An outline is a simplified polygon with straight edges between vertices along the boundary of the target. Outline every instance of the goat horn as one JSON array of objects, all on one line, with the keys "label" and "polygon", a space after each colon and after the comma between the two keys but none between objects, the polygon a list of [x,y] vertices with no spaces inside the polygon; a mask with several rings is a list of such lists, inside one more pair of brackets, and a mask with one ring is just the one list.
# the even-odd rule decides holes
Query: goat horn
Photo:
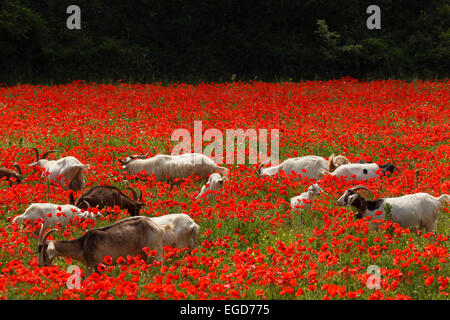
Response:
[{"label": "goat horn", "polygon": [[36,148],[32,148],[30,149],[34,150],[36,157],[37,160],[35,161],[39,161],[40,160],[39,153],[38,149]]},{"label": "goat horn", "polygon": [[22,171],[20,165],[18,163],[14,163],[13,165],[17,170],[20,175],[22,175]]},{"label": "goat horn", "polygon": [[51,153],[58,152],[58,150],[51,150],[47,151],[43,154],[41,155],[41,159],[46,159],[47,156]]},{"label": "goat horn", "polygon": [[353,187],[350,190],[357,192],[355,191],[362,189],[366,190],[371,194],[372,194],[371,190],[366,187],[367,186],[361,185],[357,185]]},{"label": "goat horn", "polygon": [[138,155],[134,155],[128,156],[132,159],[143,159],[147,158],[148,155],[150,151],[149,149],[146,154]]},{"label": "goat horn", "polygon": [[270,160],[267,160],[263,162],[259,165],[258,169],[254,169],[257,175],[260,176],[261,176],[261,170],[263,166],[267,164]]},{"label": "goat horn", "polygon": [[138,201],[138,197],[136,192],[133,188],[129,187],[127,187],[125,188],[131,190],[133,194],[134,200]]},{"label": "goat horn", "polygon": [[88,201],[84,200],[81,201],[84,202],[87,206],[87,208],[90,208],[91,206]]},{"label": "goat horn", "polygon": [[148,150],[146,154],[141,155],[142,158],[140,159],[144,159],[147,158],[148,154],[149,156],[150,150]]},{"label": "goat horn", "polygon": [[69,198],[69,202],[71,205],[75,205],[75,201],[74,197],[73,192],[70,192]]},{"label": "goat horn", "polygon": [[38,237],[40,243],[40,240],[42,237],[44,225],[45,224],[41,223],[41,227],[39,232],[39,236]]},{"label": "goat horn", "polygon": [[142,194],[143,194],[142,190],[140,190],[139,201],[139,202],[143,202],[142,199]]},{"label": "goat horn", "polygon": [[127,161],[120,159],[116,159],[123,165],[125,165],[129,163],[129,161]]},{"label": "goat horn", "polygon": [[55,231],[58,231],[58,229],[52,229],[48,231],[43,235],[41,242],[41,243],[45,243],[45,242],[50,234],[51,233]]}]

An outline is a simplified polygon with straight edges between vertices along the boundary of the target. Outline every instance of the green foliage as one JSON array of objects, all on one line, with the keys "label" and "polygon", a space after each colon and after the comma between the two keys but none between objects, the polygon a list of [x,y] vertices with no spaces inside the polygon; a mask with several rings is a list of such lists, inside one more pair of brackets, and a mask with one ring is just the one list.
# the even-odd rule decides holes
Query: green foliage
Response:
[{"label": "green foliage", "polygon": [[448,78],[450,55],[450,7],[445,0],[422,1],[416,0],[406,2],[381,0],[377,4],[381,9],[381,30],[368,30],[366,26],[368,1],[345,0],[338,2],[314,1],[249,1],[227,0],[216,2],[193,0],[188,2],[147,0],[128,3],[100,0],[91,1],[81,0],[76,2],[81,9],[81,30],[67,30],[66,25],[66,8],[73,3],[67,0],[49,0],[44,3],[30,0],[3,0],[0,5],[0,83],[57,83],[80,79],[101,82],[109,82],[121,79],[128,82],[181,81],[195,83],[202,81],[230,81],[233,74],[237,80],[283,81],[287,80],[318,79],[322,80],[346,76],[369,79],[378,78]]}]

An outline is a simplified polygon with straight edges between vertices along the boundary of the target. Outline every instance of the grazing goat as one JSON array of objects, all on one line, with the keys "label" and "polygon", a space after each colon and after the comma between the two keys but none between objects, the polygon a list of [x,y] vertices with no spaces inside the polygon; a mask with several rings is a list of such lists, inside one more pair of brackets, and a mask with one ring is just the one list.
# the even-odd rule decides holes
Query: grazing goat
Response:
[{"label": "grazing goat", "polygon": [[11,179],[15,179],[16,183],[17,184],[21,183],[22,179],[22,171],[20,166],[16,163],[13,164],[13,166],[18,170],[16,171],[4,167],[0,167],[0,179],[2,178],[6,178],[6,181],[7,179],[9,185],[12,186],[12,182]]},{"label": "grazing goat", "polygon": [[199,226],[186,214],[169,214],[162,216],[149,218],[153,221],[159,226],[163,228],[164,226],[163,243],[164,246],[170,246],[175,247],[180,249],[183,248],[188,247],[190,253],[194,249],[197,243],[199,232]]},{"label": "grazing goat", "polygon": [[289,175],[294,172],[310,179],[318,180],[322,177],[324,173],[339,167],[344,164],[349,163],[348,159],[341,155],[335,156],[332,154],[328,161],[324,158],[319,156],[311,155],[287,159],[280,164],[276,166],[265,168],[262,167],[270,161],[270,160],[263,162],[256,171],[258,176],[270,176],[275,175],[282,171]]},{"label": "grazing goat", "polygon": [[290,199],[291,208],[294,209],[298,208],[303,206],[306,209],[310,209],[312,205],[312,203],[314,196],[319,196],[322,191],[323,193],[323,191],[318,184],[313,184],[308,188],[307,192],[304,192],[298,196],[294,197]]},{"label": "grazing goat", "polygon": [[37,148],[32,148],[35,152],[37,161],[28,166],[39,166],[45,169],[42,175],[44,177],[49,173],[47,177],[50,181],[60,184],[65,190],[70,189],[75,191],[83,189],[85,185],[84,176],[84,170],[89,168],[89,166],[81,163],[79,160],[72,156],[64,157],[58,160],[47,160],[46,158],[49,153],[55,152],[58,150],[51,150],[46,152],[40,157]]},{"label": "grazing goat", "polygon": [[446,202],[450,202],[450,195],[444,194],[437,198],[425,193],[417,193],[394,198],[383,198],[375,200],[367,200],[356,191],[363,189],[371,192],[366,186],[358,185],[347,190],[337,201],[338,206],[352,206],[359,210],[355,218],[369,217],[375,220],[385,219],[385,205],[390,203],[391,209],[392,221],[397,223],[404,228],[425,228],[427,232],[434,232],[436,227],[437,220],[441,206]]},{"label": "grazing goat", "polygon": [[206,194],[207,199],[211,199],[216,197],[218,193],[209,191],[218,191],[222,189],[224,184],[225,179],[218,173],[214,173],[209,176],[207,183],[203,186],[202,187],[200,193],[194,198],[197,199],[201,198]]},{"label": "grazing goat", "polygon": [[66,226],[76,215],[80,218],[89,219],[96,219],[103,216],[100,213],[94,214],[90,212],[86,211],[83,212],[78,208],[72,205],[61,205],[49,203],[33,203],[26,209],[24,213],[20,215],[15,217],[12,221],[14,223],[23,224],[27,220],[34,222],[41,218],[44,222],[43,225],[45,229],[56,226],[60,222],[62,226]]},{"label": "grazing goat", "polygon": [[188,154],[174,155],[165,155],[159,154],[153,157],[146,159],[141,158],[146,155],[128,157],[124,160],[118,159],[126,173],[131,174],[137,174],[144,170],[148,174],[154,174],[156,181],[160,181],[171,182],[175,179],[181,179],[188,178],[194,174],[205,180],[209,177],[209,175],[217,171],[227,177],[229,176],[229,171],[227,168],[218,166],[213,160],[202,154],[196,153],[186,153]]},{"label": "grazing goat", "polygon": [[[379,166],[382,170],[383,175],[389,175],[396,171],[399,172],[399,170],[394,164],[390,163],[386,163]],[[368,163],[370,163],[363,159],[358,161],[355,163],[363,164]]]},{"label": "grazing goat", "polygon": [[[81,209],[86,209],[89,207],[97,207],[101,209],[105,207],[113,207],[117,205],[122,209],[127,209],[131,216],[138,216],[141,208],[146,204],[142,202],[142,191],[140,191],[139,199],[136,192],[134,189],[127,187],[133,192],[134,199],[130,198],[119,189],[113,186],[95,186],[80,196],[75,205]],[[70,195],[70,203],[73,204],[75,203],[72,192]]]},{"label": "grazing goat", "polygon": [[58,230],[52,229],[42,235],[44,229],[41,227],[38,246],[38,261],[39,267],[51,265],[54,258],[62,256],[72,258],[81,262],[87,267],[86,275],[90,274],[96,270],[97,265],[103,261],[105,256],[110,256],[114,265],[119,257],[135,256],[140,254],[143,259],[147,258],[144,248],[157,251],[156,259],[162,262],[163,244],[162,245],[163,230],[154,222],[148,217],[139,216],[124,219],[110,225],[89,230],[77,239],[60,241],[47,239],[51,232]]},{"label": "grazing goat", "polygon": [[339,167],[333,172],[327,172],[328,174],[333,175],[339,177],[343,177],[347,181],[359,181],[368,180],[373,178],[377,178],[381,175],[387,175],[392,173],[395,171],[399,171],[396,166],[390,163],[387,163],[380,166],[375,163],[349,163],[351,164],[346,164]]}]

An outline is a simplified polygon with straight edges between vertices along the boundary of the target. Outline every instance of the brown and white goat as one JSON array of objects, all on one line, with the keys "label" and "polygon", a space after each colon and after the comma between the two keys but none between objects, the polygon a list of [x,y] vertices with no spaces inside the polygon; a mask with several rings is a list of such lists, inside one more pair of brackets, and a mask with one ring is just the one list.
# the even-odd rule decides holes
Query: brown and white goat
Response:
[{"label": "brown and white goat", "polygon": [[40,232],[38,246],[38,261],[39,267],[50,266],[56,257],[68,257],[79,261],[85,265],[87,269],[86,276],[95,271],[98,264],[103,262],[105,256],[110,256],[114,265],[119,257],[136,256],[140,254],[143,259],[148,258],[145,252],[144,248],[148,248],[157,252],[156,259],[162,262],[163,244],[163,229],[160,227],[148,217],[139,216],[124,219],[110,225],[99,228],[90,229],[79,238],[72,240],[46,240],[51,232],[58,231],[57,229],[52,229],[43,234],[44,229],[42,225]]},{"label": "brown and white goat", "polygon": [[[436,197],[426,193],[420,193],[410,194],[398,197],[383,198],[372,200],[367,200],[357,191],[361,190],[365,190],[372,193],[365,185],[358,185],[346,190],[342,196],[336,201],[339,206],[354,206],[358,211],[355,218],[371,217],[372,221],[385,219],[386,204],[390,204],[391,218],[393,222],[397,222],[402,228],[412,228],[416,229],[425,228],[427,232],[434,232],[436,228],[438,216],[441,208],[445,203],[450,202],[450,195],[446,194]],[[377,225],[373,221],[372,225]]]}]

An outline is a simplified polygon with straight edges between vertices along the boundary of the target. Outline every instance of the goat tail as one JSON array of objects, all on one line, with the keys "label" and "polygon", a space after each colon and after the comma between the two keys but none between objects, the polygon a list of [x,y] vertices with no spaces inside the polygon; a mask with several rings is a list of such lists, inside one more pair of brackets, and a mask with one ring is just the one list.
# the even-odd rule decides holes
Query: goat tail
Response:
[{"label": "goat tail", "polygon": [[441,205],[442,205],[447,202],[450,202],[450,195],[446,194],[444,194],[439,197],[438,198],[439,201]]},{"label": "goat tail", "polygon": [[25,220],[25,218],[21,215],[17,216],[12,220],[12,224],[13,223],[23,224],[23,223]]},{"label": "goat tail", "polygon": [[199,227],[195,222],[191,228],[191,242],[189,246],[189,251],[192,252],[196,246],[197,242],[198,242],[199,232],[200,227]]}]

